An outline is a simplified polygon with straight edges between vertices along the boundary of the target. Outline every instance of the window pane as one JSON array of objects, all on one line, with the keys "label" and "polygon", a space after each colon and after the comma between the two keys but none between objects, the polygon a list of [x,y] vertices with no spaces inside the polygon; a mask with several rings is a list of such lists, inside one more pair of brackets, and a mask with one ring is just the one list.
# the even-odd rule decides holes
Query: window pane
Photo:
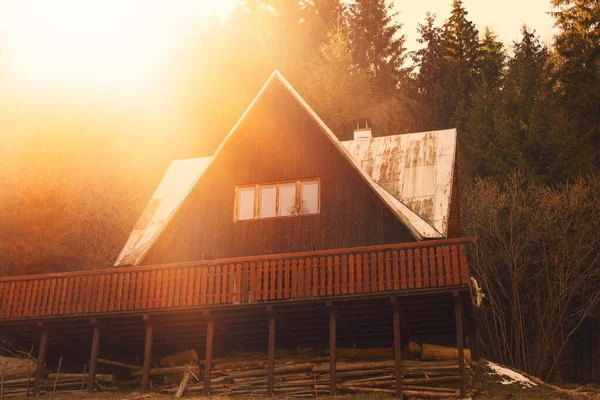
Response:
[{"label": "window pane", "polygon": [[268,186],[260,186],[260,196],[259,217],[261,218],[276,217],[276,185],[270,185]]},{"label": "window pane", "polygon": [[238,200],[237,219],[241,220],[254,219],[254,209],[255,191],[255,187],[242,187],[238,189]]},{"label": "window pane", "polygon": [[279,215],[282,216],[294,215],[297,214],[296,205],[296,183],[288,183],[284,184],[279,184]]},{"label": "window pane", "polygon": [[309,181],[301,182],[302,206],[302,214],[314,214],[318,213],[319,209],[319,192],[318,181]]}]

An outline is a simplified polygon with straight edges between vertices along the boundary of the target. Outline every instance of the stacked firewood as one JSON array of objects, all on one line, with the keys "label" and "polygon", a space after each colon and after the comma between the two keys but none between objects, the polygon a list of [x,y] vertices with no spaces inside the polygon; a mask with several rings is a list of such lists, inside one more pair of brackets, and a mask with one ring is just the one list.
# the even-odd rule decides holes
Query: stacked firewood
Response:
[{"label": "stacked firewood", "polygon": [[[459,379],[459,371],[456,348],[426,345],[422,347],[411,342],[410,351],[402,362],[403,380],[403,395],[424,398],[456,398]],[[392,349],[337,349],[338,362],[336,367],[337,391],[341,393],[395,393],[394,359]],[[329,353],[310,350],[278,350],[276,351],[275,368],[275,394],[290,397],[303,397],[329,394]],[[214,395],[233,395],[258,396],[267,394],[267,358],[265,354],[249,353],[235,353],[230,357],[213,360],[210,391]],[[199,380],[193,379],[180,384],[171,378],[166,380],[167,384],[160,389],[164,393],[174,393],[179,397],[184,393],[202,392],[203,388],[203,375],[199,369],[188,365],[187,367],[175,367],[179,373],[187,370]],[[466,365],[467,375],[472,375],[468,361]],[[425,361],[421,357],[424,349],[429,360]],[[433,347],[435,355],[428,355]]]},{"label": "stacked firewood", "polygon": [[[87,383],[88,375],[79,373],[66,373],[64,374],[48,374],[46,378],[41,382],[40,389],[40,394],[56,392],[73,391],[81,391],[86,387]],[[0,398],[22,396],[29,396],[33,394],[34,378],[20,378],[22,379],[3,380],[0,384]],[[96,374],[95,387],[100,390],[115,390],[115,376],[107,374]]]}]

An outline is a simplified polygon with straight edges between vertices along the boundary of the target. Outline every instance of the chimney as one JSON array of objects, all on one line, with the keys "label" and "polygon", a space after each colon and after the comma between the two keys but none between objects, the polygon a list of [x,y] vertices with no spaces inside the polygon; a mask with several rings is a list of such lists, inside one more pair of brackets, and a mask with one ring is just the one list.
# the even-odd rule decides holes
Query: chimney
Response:
[{"label": "chimney", "polygon": [[362,118],[354,121],[354,140],[368,139],[372,138],[372,123],[370,118]]}]

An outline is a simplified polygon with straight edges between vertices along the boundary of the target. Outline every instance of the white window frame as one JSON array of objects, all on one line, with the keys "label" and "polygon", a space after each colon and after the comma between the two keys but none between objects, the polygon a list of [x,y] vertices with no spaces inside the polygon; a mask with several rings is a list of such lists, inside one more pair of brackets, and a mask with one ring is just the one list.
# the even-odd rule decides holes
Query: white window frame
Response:
[{"label": "white window frame", "polygon": [[[320,214],[321,208],[321,180],[318,178],[305,178],[301,179],[272,182],[264,182],[256,184],[237,185],[235,190],[234,209],[234,221],[239,222],[256,220],[259,219],[264,220],[276,218],[283,218],[316,215]],[[260,218],[260,186],[272,186],[276,184],[276,199],[275,209],[276,216]],[[291,183],[295,183],[296,207],[296,213],[289,215],[280,216],[280,185]],[[317,195],[317,212],[302,214],[302,182],[310,182],[312,181],[317,181],[318,186]],[[239,188],[240,189],[249,187],[254,187],[254,214],[253,218],[243,219],[238,219]]]}]

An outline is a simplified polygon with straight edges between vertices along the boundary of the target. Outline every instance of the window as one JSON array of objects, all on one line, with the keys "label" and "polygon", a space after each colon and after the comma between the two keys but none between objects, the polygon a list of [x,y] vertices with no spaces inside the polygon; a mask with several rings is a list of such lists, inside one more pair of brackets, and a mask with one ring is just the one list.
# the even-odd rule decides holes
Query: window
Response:
[{"label": "window", "polygon": [[265,218],[274,217],[277,215],[276,211],[276,205],[277,185],[267,185],[265,186],[260,186],[260,193],[259,200],[260,198],[259,214],[259,218]]},{"label": "window", "polygon": [[237,219],[239,220],[254,219],[254,209],[255,187],[244,187],[238,189]]},{"label": "window", "polygon": [[279,215],[282,216],[297,215],[296,202],[296,182],[293,183],[279,184]]},{"label": "window", "polygon": [[307,181],[301,182],[302,214],[314,214],[318,213],[319,207],[318,181]]},{"label": "window", "polygon": [[287,182],[241,186],[237,187],[236,210],[236,220],[245,220],[263,218],[283,217],[297,215],[301,215],[318,214],[320,209],[320,198],[319,185],[320,181],[316,179],[309,180],[287,181]]}]

